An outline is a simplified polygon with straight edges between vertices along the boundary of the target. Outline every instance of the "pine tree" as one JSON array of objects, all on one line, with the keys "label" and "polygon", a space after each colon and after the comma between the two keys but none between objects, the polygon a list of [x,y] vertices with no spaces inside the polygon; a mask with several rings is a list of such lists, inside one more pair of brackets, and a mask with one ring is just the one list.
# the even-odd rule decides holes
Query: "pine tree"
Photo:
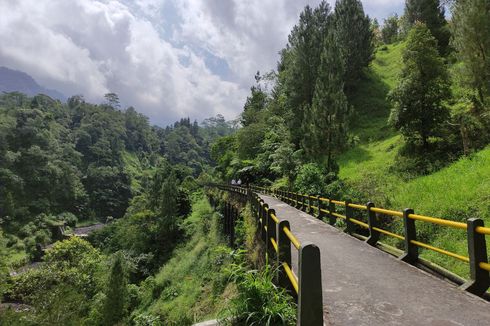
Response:
[{"label": "pine tree", "polygon": [[438,43],[438,47],[440,55],[446,55],[449,50],[448,46],[450,37],[450,33],[447,22],[445,18],[445,12],[444,7],[439,0],[406,0],[405,9],[405,16],[409,25],[412,26],[417,22],[421,22],[425,24],[436,39]]},{"label": "pine tree", "polygon": [[318,7],[313,9],[307,5],[304,10],[300,15],[299,23],[294,27],[289,37],[289,43],[286,49],[282,53],[281,63],[279,68],[280,72],[280,83],[284,84],[287,105],[292,115],[288,118],[293,143],[297,146],[301,142],[303,130],[300,127],[302,124],[307,108],[312,104],[314,93],[315,85],[320,64],[323,40],[330,23],[330,6],[323,0]]},{"label": "pine tree", "polygon": [[449,97],[449,77],[444,63],[437,50],[437,42],[424,23],[416,23],[409,34],[406,47],[403,54],[403,67],[398,84],[389,96],[394,104],[390,118],[391,123],[399,130],[409,142],[414,143],[421,142],[424,148],[428,148],[428,139],[432,136],[436,136],[439,128],[448,119],[448,111],[443,102]]},{"label": "pine tree", "polygon": [[361,1],[357,0],[338,0],[335,7],[334,16],[335,42],[339,43],[342,62],[345,69],[343,79],[345,83],[345,91],[348,92],[355,88],[362,75],[363,69],[369,65],[373,58],[374,48],[374,35],[371,26],[371,22],[369,17],[365,15]]},{"label": "pine tree", "polygon": [[307,125],[304,129],[307,130],[303,144],[305,150],[309,156],[321,160],[326,159],[328,171],[335,171],[334,154],[344,147],[346,139],[346,120],[348,112],[348,105],[346,97],[343,90],[344,86],[343,78],[345,70],[342,62],[340,58],[340,51],[339,46],[334,37],[334,33],[330,32],[325,40],[321,59],[321,63],[315,89],[314,97],[312,106],[308,116]]},{"label": "pine tree", "polygon": [[452,14],[453,45],[457,51],[457,55],[463,63],[463,79],[469,87],[475,89],[478,95],[479,101],[484,104],[489,104],[490,90],[490,2],[487,0],[459,0],[454,3]]},{"label": "pine tree", "polygon": [[103,312],[104,325],[115,325],[123,319],[125,314],[126,293],[127,289],[126,287],[127,281],[124,266],[123,256],[120,252],[115,254],[113,263],[111,269],[106,290],[106,299]]}]

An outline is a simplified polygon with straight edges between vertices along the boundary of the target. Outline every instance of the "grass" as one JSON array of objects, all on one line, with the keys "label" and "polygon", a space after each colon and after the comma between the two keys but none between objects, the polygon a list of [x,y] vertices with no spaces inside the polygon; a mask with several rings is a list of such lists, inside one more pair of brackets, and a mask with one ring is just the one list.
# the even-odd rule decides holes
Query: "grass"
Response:
[{"label": "grass", "polygon": [[393,136],[394,132],[387,126],[387,121],[390,111],[390,105],[386,98],[390,90],[395,86],[396,78],[400,72],[401,62],[401,52],[405,43],[399,43],[387,46],[385,51],[382,47],[377,50],[375,58],[358,87],[350,98],[350,103],[354,106],[356,114],[353,118],[351,129],[352,133],[359,137],[362,143],[370,142],[374,140],[379,140]]}]

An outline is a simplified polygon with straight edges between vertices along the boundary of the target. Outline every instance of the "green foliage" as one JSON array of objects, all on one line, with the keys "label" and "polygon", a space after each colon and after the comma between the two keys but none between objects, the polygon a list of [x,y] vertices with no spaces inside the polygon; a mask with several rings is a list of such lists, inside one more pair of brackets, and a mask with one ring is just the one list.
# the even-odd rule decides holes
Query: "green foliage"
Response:
[{"label": "green foliage", "polygon": [[450,37],[451,36],[445,16],[444,6],[440,0],[407,0],[405,4],[405,12],[404,14],[408,25],[412,27],[418,23],[424,23],[430,31],[437,41],[437,46],[441,55],[446,55],[450,51],[448,46]]},{"label": "green foliage", "polygon": [[279,70],[279,79],[286,95],[285,104],[290,112],[290,116],[287,120],[291,134],[291,140],[297,147],[300,143],[303,129],[298,127],[303,125],[303,120],[306,114],[305,110],[312,105],[316,81],[320,64],[324,36],[330,25],[330,7],[327,2],[322,1],[316,9],[306,6],[300,16],[298,24],[294,26],[288,38],[288,46],[282,52]]},{"label": "green foliage", "polygon": [[271,267],[266,267],[262,270],[249,270],[245,264],[234,263],[229,269],[230,276],[237,287],[238,295],[231,300],[229,308],[224,313],[230,316],[224,319],[226,324],[237,325],[294,325],[296,321],[296,308],[292,297],[285,290],[278,287],[273,282],[275,272]]},{"label": "green foliage", "polygon": [[112,264],[106,288],[106,292],[103,313],[103,321],[105,325],[115,325],[123,319],[125,314],[125,306],[127,302],[127,280],[126,271],[124,265],[124,255],[120,252],[113,256],[114,260]]},{"label": "green foliage", "polygon": [[80,325],[83,318],[90,308],[90,300],[101,288],[100,274],[102,258],[99,252],[86,241],[74,237],[70,239],[56,243],[46,254],[44,263],[13,278],[13,285],[8,294],[11,299],[18,300],[28,304],[34,308],[26,318],[40,325]]},{"label": "green foliage", "polygon": [[325,185],[326,185],[325,178],[325,172],[323,168],[319,165],[314,163],[308,163],[310,164],[305,164],[300,167],[295,181],[295,188],[298,192],[308,194],[320,194],[324,193]]},{"label": "green foliage", "polygon": [[303,146],[308,156],[315,158],[320,162],[322,158],[326,158],[328,172],[335,170],[334,155],[342,150],[345,146],[347,134],[347,128],[346,123],[348,112],[348,106],[347,99],[343,91],[344,87],[343,78],[345,68],[341,59],[341,51],[339,48],[331,31],[326,38],[323,52],[312,105],[308,113],[308,118],[304,120],[306,132],[304,138]]},{"label": "green foliage", "polygon": [[399,19],[397,15],[398,14],[396,14],[388,16],[386,19],[384,19],[383,27],[381,31],[381,36],[382,40],[385,44],[389,44],[393,43],[397,41],[399,36]]},{"label": "green foliage", "polygon": [[335,7],[333,20],[334,22],[335,36],[334,36],[336,44],[340,50],[340,57],[343,64],[344,72],[343,80],[345,84],[346,93],[348,93],[357,86],[358,82],[362,75],[363,71],[370,63],[374,56],[374,35],[371,26],[371,20],[365,15],[361,1],[357,0],[337,0]]},{"label": "green foliage", "polygon": [[398,85],[389,95],[394,105],[390,118],[392,125],[401,132],[408,141],[414,143],[421,142],[424,148],[428,147],[428,137],[438,136],[441,126],[448,118],[448,111],[443,102],[449,97],[449,77],[445,66],[437,51],[435,39],[425,25],[421,23],[417,23],[410,32],[405,50],[403,54],[403,66]]},{"label": "green foliage", "polygon": [[6,240],[3,236],[3,233],[1,227],[0,229],[0,303],[2,300],[3,294],[6,289],[7,285],[6,284],[8,272],[7,259],[7,255]]},{"label": "green foliage", "polygon": [[490,98],[490,41],[488,36],[490,32],[490,13],[488,9],[488,1],[484,0],[460,0],[454,2],[452,10],[452,24],[453,40],[452,44],[457,51],[457,56],[462,61],[462,66],[460,71],[464,85],[476,91],[477,95],[477,101],[487,106],[487,113],[490,102],[487,98]]},{"label": "green foliage", "polygon": [[222,245],[219,233],[218,215],[212,209],[206,199],[201,198],[193,204],[192,214],[185,222],[183,226],[189,239],[175,250],[171,258],[154,277],[149,277],[141,283],[140,290],[141,305],[132,315],[131,319],[138,325],[148,325],[148,321],[152,321],[151,325],[190,325],[197,321],[209,319],[214,317],[215,312],[227,305],[227,279],[222,270],[231,260],[230,249]]}]

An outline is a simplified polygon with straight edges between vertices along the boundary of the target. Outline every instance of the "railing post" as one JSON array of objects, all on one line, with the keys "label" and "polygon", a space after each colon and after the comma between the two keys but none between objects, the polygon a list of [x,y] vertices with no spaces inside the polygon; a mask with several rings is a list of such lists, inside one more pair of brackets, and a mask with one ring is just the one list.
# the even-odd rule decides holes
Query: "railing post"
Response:
[{"label": "railing post", "polygon": [[336,219],[336,217],[332,214],[335,213],[335,204],[329,199],[328,209],[330,213],[329,214],[329,224],[331,225],[335,225]]},{"label": "railing post", "polygon": [[308,204],[307,213],[311,215],[313,214],[312,201],[312,197],[311,199],[312,195],[311,194],[307,195],[308,197]]},{"label": "railing post", "polygon": [[318,194],[316,198],[317,202],[318,212],[317,217],[318,219],[323,220],[324,215],[325,215],[322,209],[324,209],[323,201],[320,198],[322,197],[319,195]]},{"label": "railing post", "polygon": [[300,198],[299,193],[296,192],[295,195],[295,200],[296,200],[295,204],[295,208],[300,209],[301,206],[299,205],[301,205],[299,200]]},{"label": "railing post", "polygon": [[470,260],[470,274],[471,280],[461,286],[461,288],[476,295],[480,295],[484,294],[490,285],[490,279],[489,272],[479,267],[479,263],[488,263],[487,249],[485,235],[476,232],[476,228],[485,226],[483,220],[478,218],[472,218],[467,220],[467,230],[468,252]]},{"label": "railing post", "polygon": [[263,207],[262,208],[263,212],[262,217],[261,231],[262,239],[264,242],[265,248],[266,253],[268,250],[267,234],[265,228],[265,227],[267,224],[268,214],[267,212],[268,208],[268,204],[264,203]]},{"label": "railing post", "polygon": [[306,196],[307,195],[301,194],[302,199],[301,204],[302,202],[301,206],[301,210],[304,212],[306,212],[307,211]]},{"label": "railing post", "polygon": [[298,304],[298,312],[297,325],[304,326],[323,326],[323,310],[322,287],[321,271],[320,252],[319,248],[315,245],[311,243],[304,243],[299,250],[299,269],[298,281],[299,285]]},{"label": "railing post", "polygon": [[274,261],[275,262],[276,253],[273,246],[271,242],[271,238],[277,241],[276,236],[276,224],[273,220],[271,216],[273,213],[275,216],[275,210],[273,209],[269,209],[267,213],[267,237],[266,241],[267,243],[268,253],[271,258],[270,262],[271,262],[272,265]]},{"label": "railing post", "polygon": [[279,252],[277,257],[278,271],[278,284],[291,294],[296,296],[296,293],[286,273],[282,264],[285,263],[291,268],[291,241],[284,232],[284,228],[290,229],[290,223],[286,220],[281,220],[279,224],[277,224],[277,235]]},{"label": "railing post", "polygon": [[[257,206],[257,225],[259,229],[260,232],[262,230],[260,229],[262,225],[263,220],[261,221],[263,213],[262,204],[263,206],[263,200],[258,197],[257,196],[258,201]],[[260,234],[262,234],[261,232]]]},{"label": "railing post", "polygon": [[375,206],[373,202],[369,202],[365,205],[367,206],[368,218],[368,222],[370,235],[366,242],[367,243],[372,246],[375,246],[379,240],[380,236],[379,232],[374,230],[373,228],[378,227],[378,222],[376,213],[373,211],[371,211],[371,208]]},{"label": "railing post", "polygon": [[405,243],[405,253],[400,259],[405,262],[412,264],[418,261],[418,247],[410,242],[413,240],[416,240],[416,229],[415,220],[409,218],[409,215],[414,213],[413,209],[406,208],[403,212],[404,229]]},{"label": "railing post", "polygon": [[231,205],[230,224],[230,240],[229,240],[231,249],[232,248],[234,248],[235,242],[235,221],[237,213],[237,209],[232,206]]},{"label": "railing post", "polygon": [[355,225],[354,224],[351,220],[352,217],[353,219],[353,208],[348,205],[352,203],[351,200],[345,200],[345,209],[346,223],[346,227],[345,232],[350,234],[354,232]]}]

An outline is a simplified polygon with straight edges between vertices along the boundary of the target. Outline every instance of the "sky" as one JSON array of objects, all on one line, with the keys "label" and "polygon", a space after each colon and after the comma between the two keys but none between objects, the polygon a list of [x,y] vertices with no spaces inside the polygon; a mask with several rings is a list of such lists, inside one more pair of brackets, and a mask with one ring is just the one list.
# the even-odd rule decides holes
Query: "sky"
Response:
[{"label": "sky", "polygon": [[[104,93],[113,92],[118,93],[123,107],[132,106],[150,118],[151,123],[163,126],[183,117],[199,120],[222,113],[227,119],[235,119],[241,111],[257,71],[266,72],[276,68],[280,50],[286,45],[289,32],[297,22],[300,13],[306,4],[316,6],[320,1],[293,0],[56,0],[0,0],[0,65],[28,73],[43,87],[57,90],[68,96],[82,94],[88,102],[102,103]],[[363,0],[364,11],[371,17],[381,21],[391,13],[402,13],[404,0]]]}]

